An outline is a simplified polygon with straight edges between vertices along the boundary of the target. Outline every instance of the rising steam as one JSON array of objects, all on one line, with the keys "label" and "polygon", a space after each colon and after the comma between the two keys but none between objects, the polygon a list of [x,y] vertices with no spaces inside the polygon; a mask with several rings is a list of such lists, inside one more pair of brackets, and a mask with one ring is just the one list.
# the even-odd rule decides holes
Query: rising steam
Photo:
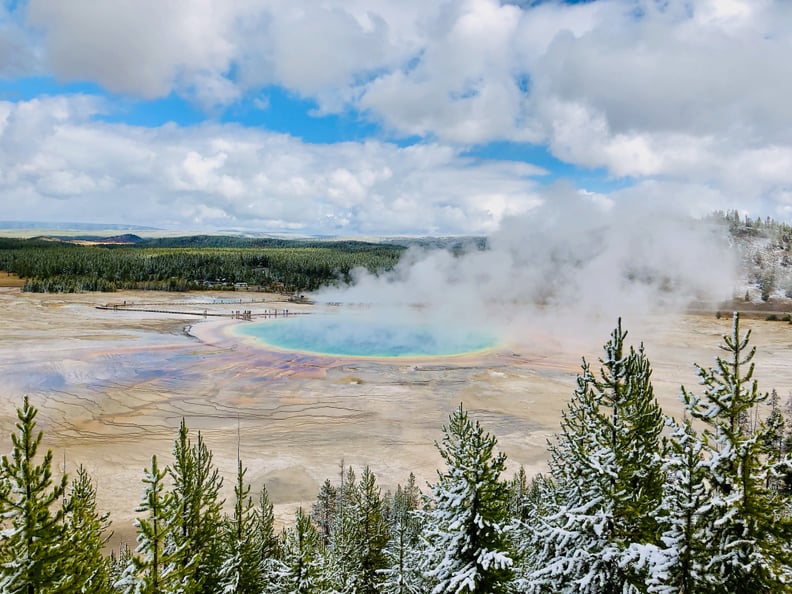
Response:
[{"label": "rising steam", "polygon": [[595,331],[599,334],[620,316],[630,320],[658,312],[680,312],[695,301],[715,302],[731,298],[736,279],[736,263],[723,230],[689,216],[645,205],[601,204],[566,188],[554,188],[542,206],[523,216],[504,220],[499,230],[489,238],[489,248],[455,256],[444,250],[409,250],[394,270],[380,276],[357,270],[352,285],[325,290],[317,296],[320,300],[353,304],[365,304],[390,316],[427,317],[453,326],[485,327],[510,342],[519,343],[538,328],[554,333]]}]

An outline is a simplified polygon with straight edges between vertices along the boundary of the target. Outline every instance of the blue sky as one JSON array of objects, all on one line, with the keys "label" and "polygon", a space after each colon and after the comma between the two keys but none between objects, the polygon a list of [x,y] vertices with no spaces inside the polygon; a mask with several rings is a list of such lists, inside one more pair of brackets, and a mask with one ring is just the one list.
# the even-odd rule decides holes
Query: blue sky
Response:
[{"label": "blue sky", "polygon": [[533,216],[560,192],[607,209],[639,205],[703,214],[719,207],[789,219],[792,212],[792,109],[787,102],[792,15],[788,2],[767,0],[599,0],[591,2],[500,2],[496,0],[447,0],[436,2],[364,0],[326,2],[259,0],[244,3],[189,0],[91,3],[86,1],[31,0],[2,3],[0,16],[0,219],[123,223],[189,230],[227,229],[333,235],[482,234],[495,232],[507,218]]}]

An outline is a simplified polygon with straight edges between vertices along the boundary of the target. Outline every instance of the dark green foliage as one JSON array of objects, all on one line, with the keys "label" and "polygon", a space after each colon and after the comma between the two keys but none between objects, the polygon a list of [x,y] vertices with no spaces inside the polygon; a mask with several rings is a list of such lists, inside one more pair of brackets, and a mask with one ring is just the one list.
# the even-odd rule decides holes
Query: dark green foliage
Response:
[{"label": "dark green foliage", "polygon": [[331,533],[326,552],[329,559],[334,568],[332,579],[337,590],[344,591],[349,586],[355,584],[358,569],[357,560],[354,549],[358,546],[356,535],[354,500],[357,489],[357,479],[354,470],[350,465],[344,473],[342,468],[342,482],[337,494],[337,509],[332,522]]},{"label": "dark green foliage", "polygon": [[[341,488],[336,490],[327,480],[323,485],[313,509],[313,518],[329,563],[333,566],[332,585],[340,592],[374,593],[379,591],[383,578],[383,571],[387,565],[384,550],[389,538],[389,528],[385,517],[386,511],[375,476],[368,467],[364,468],[359,483],[353,469],[348,467]],[[323,538],[325,528],[329,524],[330,533]]]},{"label": "dark green foliage", "polygon": [[3,481],[0,491],[0,511],[3,522],[3,530],[0,542],[0,591],[9,594],[41,594],[61,591],[62,582],[68,577],[69,567],[65,560],[66,554],[62,521],[65,512],[58,506],[67,486],[67,478],[64,474],[59,481],[52,483],[52,452],[48,450],[41,461],[37,463],[37,453],[43,434],[35,431],[37,410],[25,395],[23,408],[17,410],[17,433],[11,435],[12,449],[10,456],[3,456],[0,465]]},{"label": "dark green foliage", "polygon": [[509,491],[509,511],[511,517],[521,522],[525,522],[529,520],[531,513],[531,508],[529,504],[529,498],[531,494],[531,489],[535,487],[528,479],[523,466],[521,466],[508,485]]},{"label": "dark green foliage", "polygon": [[352,526],[354,530],[354,540],[357,546],[352,549],[357,566],[357,572],[354,591],[363,594],[374,594],[379,591],[382,580],[382,571],[386,566],[386,560],[384,550],[389,538],[388,528],[383,513],[383,504],[375,476],[369,467],[365,467],[361,476],[360,482],[353,496]]},{"label": "dark green foliage", "polygon": [[262,535],[257,529],[257,515],[250,493],[250,486],[244,482],[247,469],[243,469],[241,459],[238,463],[237,478],[234,488],[234,508],[231,516],[226,517],[224,524],[223,543],[223,563],[221,568],[220,591],[226,594],[259,594],[263,588],[261,557],[261,547],[256,540]]},{"label": "dark green foliage", "polygon": [[611,485],[616,502],[614,522],[617,538],[632,542],[655,542],[657,537],[657,525],[652,513],[659,503],[664,479],[658,454],[660,450],[660,436],[664,423],[662,412],[655,398],[651,381],[651,370],[649,360],[645,355],[643,345],[636,351],[630,347],[629,353],[624,352],[622,343],[627,333],[622,331],[620,319],[612,341],[607,347],[601,382],[597,382],[596,389],[604,394],[600,404],[611,411],[610,444],[615,450],[617,474]]},{"label": "dark green foliage", "polygon": [[710,545],[702,515],[703,508],[709,504],[710,496],[707,490],[707,470],[704,452],[707,448],[706,439],[692,428],[691,419],[687,418],[681,423],[669,418],[670,435],[665,444],[663,468],[666,474],[662,500],[656,514],[662,532],[659,549],[663,553],[655,556],[655,569],[648,581],[652,592],[706,592],[707,564],[711,555]]},{"label": "dark green foliage", "polygon": [[424,573],[432,585],[432,592],[436,594],[457,594],[480,592],[495,594],[509,592],[512,578],[514,550],[509,533],[508,486],[499,479],[505,468],[506,454],[495,452],[496,438],[485,432],[479,423],[470,420],[468,414],[461,406],[450,415],[448,426],[444,426],[442,443],[436,445],[446,465],[445,472],[438,471],[438,481],[432,488],[424,533],[427,546],[424,558]]},{"label": "dark green foliage", "polygon": [[771,408],[769,416],[764,422],[763,446],[767,448],[769,459],[774,471],[769,478],[768,485],[772,490],[786,497],[792,496],[792,466],[789,459],[790,452],[789,448],[790,444],[787,438],[787,423],[781,409],[779,395],[774,388],[769,399]]},{"label": "dark green foliage", "polygon": [[173,566],[177,551],[168,546],[171,539],[172,523],[170,497],[165,491],[164,482],[167,470],[159,468],[156,456],[152,456],[150,468],[144,471],[144,492],[143,499],[136,511],[146,514],[135,521],[138,533],[136,555],[130,557],[125,571],[117,586],[123,591],[138,594],[156,594],[173,590],[177,584],[178,575]]},{"label": "dark green foliage", "polygon": [[389,526],[389,540],[384,550],[387,566],[382,572],[384,577],[382,591],[388,594],[409,594],[416,591],[416,585],[420,583],[418,555],[419,543],[422,525],[419,511],[420,492],[415,483],[415,476],[411,473],[405,486],[398,485],[394,494],[384,499],[386,521]]},{"label": "dark green foliage", "polygon": [[709,501],[702,518],[711,550],[706,577],[713,591],[720,590],[731,592],[789,592],[788,579],[789,565],[792,558],[789,544],[792,533],[790,518],[778,493],[770,488],[776,463],[771,443],[778,438],[768,426],[752,427],[750,421],[757,406],[767,400],[768,394],[759,392],[757,380],[753,379],[755,347],[749,347],[750,332],[740,332],[739,315],[735,312],[731,334],[723,336],[724,344],[720,347],[726,356],[717,358],[714,368],[696,367],[704,393],[699,397],[683,389],[682,394],[687,413],[703,425]]},{"label": "dark green foliage", "polygon": [[364,268],[375,273],[394,267],[404,249],[398,246],[357,242],[288,242],[284,240],[239,240],[206,236],[205,241],[196,238],[144,241],[134,246],[80,246],[59,242],[34,242],[29,244],[22,240],[0,240],[0,268],[26,279],[24,290],[34,292],[112,291],[122,289],[138,289],[185,291],[211,286],[217,288],[233,288],[234,283],[245,283],[273,290],[291,291],[312,290],[341,279],[348,281],[353,268]]},{"label": "dark green foliage", "polygon": [[120,545],[118,552],[112,550],[108,559],[108,569],[109,581],[114,587],[114,591],[119,592],[123,592],[127,590],[123,581],[125,576],[129,572],[133,562],[133,553],[129,546],[125,543]]},{"label": "dark green foliage", "polygon": [[199,432],[194,445],[189,438],[186,423],[182,419],[178,437],[174,445],[174,461],[168,472],[172,480],[172,488],[169,495],[167,512],[172,528],[170,535],[170,553],[173,557],[174,571],[178,573],[181,587],[185,594],[215,594],[219,589],[221,559],[221,511],[223,502],[218,496],[223,481],[212,461],[212,455]]},{"label": "dark green foliage", "polygon": [[326,576],[323,572],[321,542],[315,527],[303,509],[299,508],[296,513],[294,526],[285,532],[282,560],[278,562],[271,575],[271,581],[268,585],[266,591],[271,594],[321,594],[332,591],[326,586]]},{"label": "dark green foliage", "polygon": [[326,479],[321,488],[316,501],[313,506],[311,514],[311,518],[317,526],[324,545],[327,546],[330,542],[331,532],[335,519],[338,503],[338,494],[336,489],[332,484],[329,479]]},{"label": "dark green foliage", "polygon": [[256,511],[256,524],[255,528],[258,534],[256,541],[258,548],[258,554],[259,562],[265,564],[270,560],[279,559],[281,555],[279,539],[274,530],[274,520],[273,505],[269,498],[266,486],[262,486],[257,510]]},{"label": "dark green foliage", "polygon": [[661,500],[663,477],[661,467],[659,438],[663,428],[663,417],[653,393],[650,366],[643,349],[624,348],[625,334],[620,321],[605,346],[599,375],[595,377],[585,359],[577,381],[577,387],[567,409],[562,415],[561,430],[556,443],[552,445],[550,466],[553,481],[544,483],[550,490],[532,534],[527,539],[535,556],[528,559],[528,581],[542,584],[551,589],[592,593],[603,592],[632,592],[646,581],[645,569],[631,562],[631,545],[651,545],[658,542],[659,532],[655,511]]},{"label": "dark green foliage", "polygon": [[96,494],[94,486],[84,467],[79,465],[76,477],[72,480],[65,506],[64,535],[67,568],[64,572],[64,586],[70,591],[83,593],[104,594],[112,592],[108,561],[101,552],[110,536],[109,531],[109,513],[99,514],[96,508]]},{"label": "dark green foliage", "polygon": [[760,290],[761,297],[762,301],[767,302],[775,288],[775,276],[771,272],[760,275],[757,284]]}]

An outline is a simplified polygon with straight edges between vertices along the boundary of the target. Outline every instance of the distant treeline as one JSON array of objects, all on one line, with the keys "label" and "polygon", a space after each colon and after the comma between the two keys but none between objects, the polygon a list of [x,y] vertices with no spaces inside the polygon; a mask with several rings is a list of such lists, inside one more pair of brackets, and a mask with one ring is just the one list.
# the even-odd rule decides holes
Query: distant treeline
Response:
[{"label": "distant treeline", "polygon": [[[792,299],[792,226],[786,223],[777,221],[770,217],[753,219],[747,216],[742,216],[736,211],[717,211],[711,215],[711,219],[727,228],[738,256],[746,279],[749,283],[758,289],[762,300],[767,301],[774,296],[784,296]],[[745,300],[750,300],[750,293],[746,293]]]},{"label": "distant treeline", "polygon": [[347,282],[353,269],[364,268],[372,272],[380,272],[394,268],[404,250],[404,246],[351,241],[293,241],[278,239],[252,239],[216,236],[194,236],[194,237],[141,240],[130,244],[82,245],[48,239],[0,239],[0,269],[17,275],[25,280],[24,291],[36,292],[113,291],[123,289],[182,291],[211,287],[232,289],[242,283],[268,290],[292,292],[315,289],[340,280]]},{"label": "distant treeline", "polygon": [[769,216],[764,218],[758,217],[753,219],[748,216],[741,216],[737,210],[725,211],[717,210],[710,215],[710,219],[727,226],[731,235],[736,238],[757,237],[764,237],[770,240],[774,247],[787,251],[792,250],[792,226],[786,223],[775,220]]},{"label": "distant treeline", "polygon": [[621,323],[613,332],[595,372],[585,360],[550,450],[549,474],[529,478],[521,468],[511,481],[503,476],[507,460],[492,436],[461,407],[452,413],[437,446],[444,467],[423,494],[412,476],[394,491],[383,493],[371,469],[344,469],[340,482],[325,480],[311,509],[298,509],[293,524],[278,534],[273,527],[273,506],[265,488],[254,497],[241,459],[238,464],[229,506],[220,496],[223,480],[200,433],[193,437],[182,420],[169,465],[161,465],[155,455],[143,473],[143,494],[136,511],[137,544],[107,558],[102,551],[109,534],[110,518],[97,510],[95,484],[81,466],[72,479],[54,476],[51,452],[37,453],[42,434],[36,430],[36,409],[24,398],[9,454],[0,458],[0,592],[18,593],[169,594],[500,594],[780,593],[792,591],[792,435],[776,396],[760,392],[753,377],[753,350],[736,317],[713,368],[697,367],[701,385],[696,393],[680,390],[685,413],[681,421],[663,415],[653,393],[650,364],[643,349],[626,346]]}]

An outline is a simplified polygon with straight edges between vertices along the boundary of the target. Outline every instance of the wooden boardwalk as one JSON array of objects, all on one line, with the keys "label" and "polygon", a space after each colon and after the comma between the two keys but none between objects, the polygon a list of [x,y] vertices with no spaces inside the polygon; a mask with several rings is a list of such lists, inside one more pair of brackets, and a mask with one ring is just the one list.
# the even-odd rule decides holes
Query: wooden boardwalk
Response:
[{"label": "wooden boardwalk", "polygon": [[211,313],[207,311],[202,312],[192,311],[185,311],[161,309],[155,309],[135,307],[110,305],[100,305],[95,307],[100,310],[119,311],[130,311],[152,313],[157,313],[179,315],[188,315],[204,317],[234,317],[234,314],[230,312],[226,313]]},{"label": "wooden boardwalk", "polygon": [[108,304],[96,306],[96,309],[102,310],[123,312],[124,311],[178,315],[195,316],[207,318],[210,317],[221,317],[244,320],[251,320],[254,318],[276,318],[289,317],[297,315],[304,315],[311,312],[295,312],[284,309],[280,310],[275,309],[262,312],[254,312],[251,310],[237,310],[218,313],[219,312],[211,312],[207,309],[200,311],[195,311],[155,308],[148,306],[138,306],[131,304]]}]

